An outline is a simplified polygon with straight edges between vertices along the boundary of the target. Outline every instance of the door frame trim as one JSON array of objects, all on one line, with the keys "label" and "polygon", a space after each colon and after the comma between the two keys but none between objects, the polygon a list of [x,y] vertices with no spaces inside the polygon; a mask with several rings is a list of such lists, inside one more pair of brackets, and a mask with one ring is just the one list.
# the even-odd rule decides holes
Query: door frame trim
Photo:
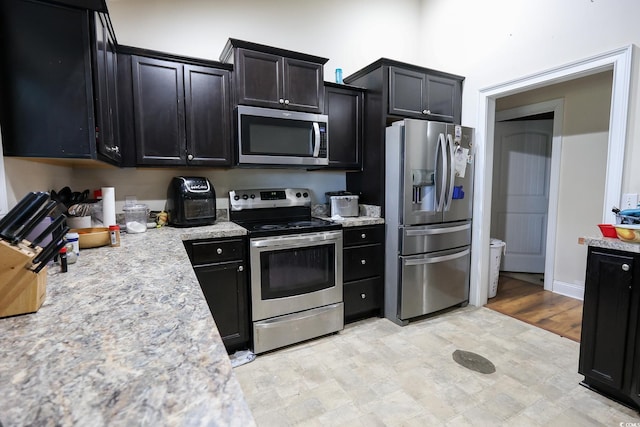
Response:
[{"label": "door frame trim", "polygon": [[478,94],[478,118],[475,139],[477,143],[475,175],[474,174],[475,188],[484,190],[477,193],[473,203],[473,212],[474,224],[472,232],[472,250],[470,286],[470,305],[481,306],[487,303],[488,296],[489,278],[491,198],[494,129],[496,99],[557,83],[563,82],[613,69],[613,76],[608,147],[607,173],[605,187],[605,199],[603,205],[603,222],[615,223],[614,214],[606,211],[620,200],[624,162],[624,154],[629,116],[629,107],[632,61],[634,46],[629,45],[624,47],[534,74],[481,89]]},{"label": "door frame trim", "polygon": [[545,255],[544,286],[544,290],[553,291],[554,285],[555,250],[559,191],[563,120],[564,114],[564,99],[560,98],[544,102],[532,104],[496,112],[495,117],[496,122],[550,112],[554,112],[551,147],[551,159],[549,181],[549,188],[547,214],[547,225]]}]

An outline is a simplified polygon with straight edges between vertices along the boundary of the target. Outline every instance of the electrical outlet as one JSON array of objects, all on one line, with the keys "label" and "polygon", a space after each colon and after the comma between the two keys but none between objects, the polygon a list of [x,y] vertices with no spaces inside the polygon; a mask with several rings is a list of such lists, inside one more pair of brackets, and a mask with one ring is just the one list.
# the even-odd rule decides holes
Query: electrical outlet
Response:
[{"label": "electrical outlet", "polygon": [[622,210],[629,209],[634,209],[638,207],[638,193],[625,193],[622,197],[622,204],[621,208]]}]

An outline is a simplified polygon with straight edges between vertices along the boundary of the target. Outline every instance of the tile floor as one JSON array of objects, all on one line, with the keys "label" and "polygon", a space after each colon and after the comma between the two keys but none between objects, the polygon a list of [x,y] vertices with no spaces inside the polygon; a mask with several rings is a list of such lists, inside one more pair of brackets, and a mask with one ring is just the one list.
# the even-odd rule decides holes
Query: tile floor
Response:
[{"label": "tile floor", "polygon": [[[385,319],[373,318],[348,325],[339,333],[259,356],[252,362],[234,369],[258,426],[510,426],[614,426],[640,422],[638,413],[586,389],[578,384],[583,378],[577,372],[580,344],[488,309],[469,306],[401,327]],[[486,375],[464,368],[453,361],[452,354],[457,348],[482,355],[495,364],[497,372]]]}]

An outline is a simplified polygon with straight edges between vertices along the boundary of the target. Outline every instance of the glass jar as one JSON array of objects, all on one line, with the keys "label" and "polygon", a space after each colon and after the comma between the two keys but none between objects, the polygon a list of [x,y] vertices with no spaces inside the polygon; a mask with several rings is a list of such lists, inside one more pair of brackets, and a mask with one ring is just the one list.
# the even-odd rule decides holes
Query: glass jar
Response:
[{"label": "glass jar", "polygon": [[125,218],[125,222],[126,228],[127,233],[139,233],[146,232],[149,212],[149,210],[146,204],[136,204],[132,205],[125,205],[123,208]]}]

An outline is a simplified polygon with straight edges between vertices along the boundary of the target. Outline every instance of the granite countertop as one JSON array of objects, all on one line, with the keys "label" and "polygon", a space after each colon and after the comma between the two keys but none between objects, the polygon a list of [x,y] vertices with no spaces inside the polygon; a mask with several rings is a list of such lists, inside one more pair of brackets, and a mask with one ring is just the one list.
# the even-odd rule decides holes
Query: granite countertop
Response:
[{"label": "granite countertop", "polygon": [[120,247],[106,247],[82,250],[77,262],[69,265],[68,273],[60,273],[55,265],[48,273],[46,300],[38,312],[0,320],[0,426],[38,425],[112,425],[212,425],[249,426],[255,424],[232,369],[225,349],[183,246],[182,240],[243,235],[247,231],[231,222],[221,222],[211,226],[181,229],[165,227],[138,234],[123,234]]},{"label": "granite countertop", "polygon": [[381,210],[379,206],[371,205],[365,205],[363,204],[359,205],[359,216],[355,217],[329,217],[329,210],[328,205],[324,204],[313,205],[313,212],[316,217],[342,224],[343,227],[350,227],[383,224],[385,223],[384,218],[381,218]]},{"label": "granite countertop", "polygon": [[617,238],[601,237],[582,237],[578,239],[578,243],[584,245],[630,252],[635,253],[640,253],[640,244],[637,243],[625,242]]}]

